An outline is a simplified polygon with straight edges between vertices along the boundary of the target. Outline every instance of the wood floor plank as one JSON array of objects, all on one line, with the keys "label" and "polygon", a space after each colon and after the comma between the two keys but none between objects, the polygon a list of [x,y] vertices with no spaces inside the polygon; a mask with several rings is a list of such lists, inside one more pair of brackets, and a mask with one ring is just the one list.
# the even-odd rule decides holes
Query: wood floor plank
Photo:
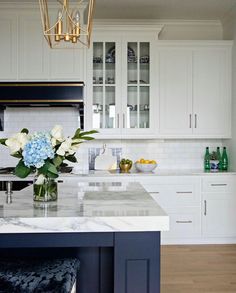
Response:
[{"label": "wood floor plank", "polygon": [[162,258],[161,269],[162,267],[161,284],[161,293],[236,293],[236,245],[194,245],[181,246],[162,246],[162,250],[161,252]]}]

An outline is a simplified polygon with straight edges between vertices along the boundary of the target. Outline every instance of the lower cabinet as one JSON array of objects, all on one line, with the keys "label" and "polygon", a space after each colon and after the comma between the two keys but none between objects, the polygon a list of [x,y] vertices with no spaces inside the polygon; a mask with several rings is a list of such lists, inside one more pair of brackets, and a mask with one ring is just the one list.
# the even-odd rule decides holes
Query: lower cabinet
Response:
[{"label": "lower cabinet", "polygon": [[[128,182],[139,182],[170,217],[170,231],[161,233],[161,240],[162,244],[205,244],[236,243],[236,175],[210,174],[208,175],[172,176],[144,176],[146,175],[135,176],[129,175],[125,176],[121,175],[102,177],[91,177],[81,178],[75,177],[81,187],[91,181],[95,183],[90,184],[91,190],[99,190],[99,181],[113,182],[110,188],[113,191],[125,191],[127,187]],[[65,181],[68,180],[68,176],[60,179]]]},{"label": "lower cabinet", "polygon": [[236,185],[235,176],[224,176],[217,178],[206,178],[202,179],[202,233],[203,237],[209,238],[232,238],[236,237]]},{"label": "lower cabinet", "polygon": [[202,232],[204,237],[236,237],[236,198],[235,194],[225,193],[204,193],[203,196],[203,210],[202,223],[203,228]]},{"label": "lower cabinet", "polygon": [[198,239],[201,235],[201,208],[200,178],[192,176],[185,177],[185,176],[170,176],[166,177],[157,177],[150,182],[150,180],[143,180],[142,183],[143,187],[149,192],[152,197],[166,212],[170,218],[170,230],[167,232],[163,232],[161,238],[162,244],[173,244],[191,243],[191,239]]}]

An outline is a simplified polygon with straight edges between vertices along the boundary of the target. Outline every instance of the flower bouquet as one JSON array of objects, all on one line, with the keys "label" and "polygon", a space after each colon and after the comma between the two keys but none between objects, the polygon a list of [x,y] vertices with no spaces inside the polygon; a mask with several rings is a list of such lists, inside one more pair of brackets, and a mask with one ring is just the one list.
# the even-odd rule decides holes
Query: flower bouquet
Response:
[{"label": "flower bouquet", "polygon": [[64,159],[74,163],[78,161],[74,155],[82,142],[95,139],[89,135],[97,133],[98,132],[94,130],[86,132],[81,131],[81,129],[77,129],[73,137],[64,137],[62,128],[60,125],[56,125],[50,132],[37,132],[31,135],[29,133],[28,129],[22,129],[21,132],[16,134],[9,138],[0,139],[0,144],[7,146],[10,150],[11,156],[20,159],[14,171],[15,175],[21,178],[26,178],[31,173],[36,173],[36,179],[34,183],[34,200],[39,201],[52,201],[57,199],[57,182],[54,180],[59,176],[58,172],[63,163],[65,166]]}]

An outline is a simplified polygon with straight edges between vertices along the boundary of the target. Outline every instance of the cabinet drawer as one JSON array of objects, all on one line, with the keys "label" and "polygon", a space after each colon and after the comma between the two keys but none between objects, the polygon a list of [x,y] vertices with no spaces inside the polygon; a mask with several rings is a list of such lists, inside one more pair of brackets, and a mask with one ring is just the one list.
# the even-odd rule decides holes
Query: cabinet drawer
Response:
[{"label": "cabinet drawer", "polygon": [[223,192],[225,193],[232,192],[236,191],[236,176],[221,176],[215,175],[217,176],[211,175],[215,177],[213,178],[203,178],[202,181],[202,191],[205,192],[214,192],[216,193]]},{"label": "cabinet drawer", "polygon": [[168,214],[170,218],[170,230],[167,232],[163,232],[164,237],[173,238],[173,237],[178,238],[187,238],[196,237],[200,236],[201,232],[201,225],[200,218],[201,220],[200,212],[200,208],[187,208],[183,209],[179,209],[175,211],[167,211]]},{"label": "cabinet drawer", "polygon": [[147,191],[149,191],[152,197],[157,201],[160,206],[164,208],[169,207],[173,207],[194,206],[200,206],[200,190],[199,185],[187,184],[183,185],[179,184],[181,185],[159,186],[161,185],[154,187],[154,186],[147,188]]}]

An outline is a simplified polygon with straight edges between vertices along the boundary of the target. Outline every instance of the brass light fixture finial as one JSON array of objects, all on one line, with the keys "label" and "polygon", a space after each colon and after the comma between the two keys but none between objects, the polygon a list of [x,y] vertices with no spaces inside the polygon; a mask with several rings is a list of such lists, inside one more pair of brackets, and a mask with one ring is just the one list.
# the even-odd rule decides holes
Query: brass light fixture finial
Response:
[{"label": "brass light fixture finial", "polygon": [[48,43],[51,48],[79,48],[83,46],[89,47],[92,29],[92,25],[95,1],[96,0],[55,0],[54,2],[50,2],[47,0],[39,0],[40,9],[43,29],[44,36]]}]

